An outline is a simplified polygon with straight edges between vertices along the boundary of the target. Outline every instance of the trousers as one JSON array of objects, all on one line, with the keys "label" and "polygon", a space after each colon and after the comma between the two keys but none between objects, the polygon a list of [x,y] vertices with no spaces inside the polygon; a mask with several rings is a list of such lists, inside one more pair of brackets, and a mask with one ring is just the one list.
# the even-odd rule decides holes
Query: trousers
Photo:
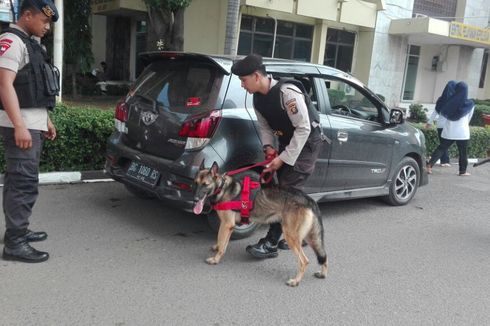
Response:
[{"label": "trousers", "polygon": [[28,149],[24,150],[16,146],[15,141],[14,128],[0,127],[0,134],[3,139],[5,153],[6,169],[4,178],[3,197],[3,208],[7,233],[14,233],[26,230],[29,224],[29,218],[32,213],[32,209],[38,197],[39,173],[39,165],[43,142],[42,133],[40,130],[29,130],[32,138],[32,147]]},{"label": "trousers", "polygon": [[[294,166],[291,166],[285,163],[277,172],[277,177],[279,185],[294,188],[302,191],[304,186],[314,169],[315,164],[320,152],[322,140],[319,135],[315,134],[315,136],[310,137],[301,152]],[[273,244],[277,244],[282,234],[282,227],[280,223],[274,223],[270,225],[266,238]],[[280,151],[282,151],[285,146],[280,146]]]},{"label": "trousers", "polygon": [[452,140],[441,138],[440,144],[432,154],[429,163],[432,167],[438,159],[440,159],[444,152],[451,146],[454,141],[458,147],[459,157],[459,173],[461,174],[465,173],[468,165],[467,151],[469,140]]}]

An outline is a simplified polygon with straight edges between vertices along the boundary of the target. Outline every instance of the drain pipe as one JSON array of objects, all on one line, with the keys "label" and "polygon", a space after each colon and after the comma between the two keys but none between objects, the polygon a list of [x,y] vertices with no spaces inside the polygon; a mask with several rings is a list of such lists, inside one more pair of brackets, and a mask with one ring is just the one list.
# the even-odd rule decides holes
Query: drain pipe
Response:
[{"label": "drain pipe", "polygon": [[63,44],[64,22],[64,15],[63,0],[55,0],[55,5],[58,11],[59,15],[59,19],[54,25],[54,42],[53,47],[54,65],[58,68],[60,75],[60,92],[58,98],[57,96],[57,101],[62,102],[62,91],[63,69]]},{"label": "drain pipe", "polygon": [[266,14],[267,17],[274,20],[274,31],[273,38],[272,53],[271,57],[274,58],[275,48],[276,39],[277,31],[277,19],[273,17],[272,17],[268,14]]}]

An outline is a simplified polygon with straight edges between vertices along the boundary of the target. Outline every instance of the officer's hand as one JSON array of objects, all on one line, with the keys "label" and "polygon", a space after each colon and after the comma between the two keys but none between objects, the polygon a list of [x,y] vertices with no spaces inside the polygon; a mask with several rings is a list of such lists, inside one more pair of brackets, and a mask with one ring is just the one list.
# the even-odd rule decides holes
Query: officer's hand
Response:
[{"label": "officer's hand", "polygon": [[262,171],[265,173],[273,172],[279,170],[277,169],[281,168],[284,163],[279,157],[274,158],[270,163],[266,165],[264,170]]},{"label": "officer's hand", "polygon": [[21,149],[28,149],[32,147],[32,137],[28,129],[24,127],[18,127],[14,129],[14,135],[17,148],[18,147]]},{"label": "officer's hand", "polygon": [[266,157],[267,158],[272,157],[276,157],[277,155],[277,151],[271,146],[267,146],[265,150],[264,149],[264,153]]},{"label": "officer's hand", "polygon": [[57,135],[56,133],[56,129],[54,125],[51,121],[52,120],[48,119],[48,131],[44,133],[45,138],[50,139],[48,140],[53,140],[55,139]]},{"label": "officer's hand", "polygon": [[426,129],[430,129],[432,126],[432,124],[428,123],[426,123],[425,126]]}]

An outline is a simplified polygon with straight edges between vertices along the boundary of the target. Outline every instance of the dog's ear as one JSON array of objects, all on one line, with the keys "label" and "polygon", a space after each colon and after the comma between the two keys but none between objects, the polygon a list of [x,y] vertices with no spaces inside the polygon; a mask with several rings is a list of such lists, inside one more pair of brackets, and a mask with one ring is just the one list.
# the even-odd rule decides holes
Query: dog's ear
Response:
[{"label": "dog's ear", "polygon": [[212,166],[210,170],[212,175],[212,176],[216,176],[218,174],[219,170],[219,168],[217,162],[215,161]]},{"label": "dog's ear", "polygon": [[199,170],[200,171],[205,169],[204,160],[205,159],[203,159],[200,165]]}]

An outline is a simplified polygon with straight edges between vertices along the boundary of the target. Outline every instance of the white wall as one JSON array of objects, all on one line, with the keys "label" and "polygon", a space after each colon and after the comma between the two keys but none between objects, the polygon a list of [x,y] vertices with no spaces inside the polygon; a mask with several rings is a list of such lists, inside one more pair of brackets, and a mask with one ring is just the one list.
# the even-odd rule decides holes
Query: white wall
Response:
[{"label": "white wall", "polygon": [[184,51],[196,52],[210,54],[219,54],[224,52],[224,43],[226,26],[227,6],[226,0],[193,0],[191,4],[185,11],[184,44]]},{"label": "white wall", "polygon": [[[413,5],[413,0],[399,0],[390,4],[388,3],[385,11],[378,12],[378,14],[370,67],[368,85],[374,92],[385,96],[385,102],[392,107],[399,106],[401,96],[407,53],[408,42],[406,38],[394,36],[388,34],[390,23],[392,19],[410,18]],[[357,55],[363,55],[360,48]]]}]

